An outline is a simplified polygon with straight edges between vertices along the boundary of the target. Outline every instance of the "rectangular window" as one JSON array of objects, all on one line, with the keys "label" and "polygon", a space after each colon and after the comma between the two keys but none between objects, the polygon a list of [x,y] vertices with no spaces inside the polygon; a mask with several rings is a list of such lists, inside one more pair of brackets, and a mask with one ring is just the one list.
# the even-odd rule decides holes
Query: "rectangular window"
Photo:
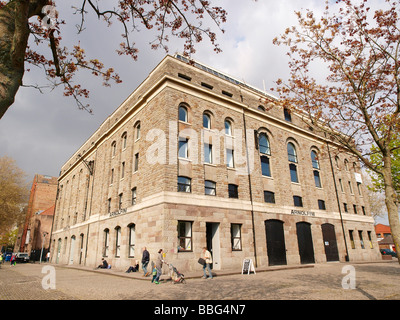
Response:
[{"label": "rectangular window", "polygon": [[372,239],[371,231],[367,231],[368,238],[370,247],[372,250],[373,246]]},{"label": "rectangular window", "polygon": [[178,178],[178,192],[186,192],[190,193],[191,191],[191,179],[186,177],[180,176]]},{"label": "rectangular window", "polygon": [[123,193],[120,193],[118,199],[119,199],[118,208],[120,211],[122,209],[122,205]]},{"label": "rectangular window", "polygon": [[275,203],[275,196],[274,192],[266,191],[264,191],[264,201],[267,203]]},{"label": "rectangular window", "polygon": [[352,249],[355,249],[355,245],[354,241],[353,230],[349,230],[349,234],[351,246]]},{"label": "rectangular window", "polygon": [[353,194],[352,186],[350,181],[348,181],[349,189],[351,194]]},{"label": "rectangular window", "polygon": [[363,205],[362,208],[363,215],[366,215],[365,207]]},{"label": "rectangular window", "polygon": [[121,179],[125,178],[124,177],[125,171],[125,162],[122,162],[121,167]]},{"label": "rectangular window", "polygon": [[314,177],[315,185],[317,188],[321,188],[321,182],[320,178],[319,171],[315,170],[313,171]]},{"label": "rectangular window", "polygon": [[129,257],[134,257],[135,253],[135,225],[133,224],[131,225],[129,225]]},{"label": "rectangular window", "polygon": [[229,198],[238,198],[238,186],[234,184],[229,184],[228,187]]},{"label": "rectangular window", "polygon": [[271,176],[270,167],[269,158],[265,156],[261,156],[261,165],[262,175],[270,177]]},{"label": "rectangular window", "polygon": [[114,169],[111,169],[111,173],[110,182],[111,186],[113,184],[114,176]]},{"label": "rectangular window", "polygon": [[120,257],[120,253],[121,239],[121,229],[122,228],[118,227],[116,229],[116,248],[115,255],[116,257]]},{"label": "rectangular window", "polygon": [[363,238],[363,234],[362,236],[363,231],[361,230],[358,231],[360,242],[361,248],[364,249],[365,249]]},{"label": "rectangular window", "polygon": [[353,205],[353,209],[355,214],[357,214],[357,206],[355,205]]},{"label": "rectangular window", "polygon": [[232,251],[240,251],[242,250],[241,241],[241,224],[231,224],[231,235]]},{"label": "rectangular window", "polygon": [[302,198],[303,197],[297,196],[293,196],[294,206],[299,207],[303,207]]},{"label": "rectangular window", "polygon": [[341,191],[342,192],[344,192],[343,188],[342,179],[339,179],[339,183]]},{"label": "rectangular window", "polygon": [[320,210],[326,210],[325,201],[323,200],[318,200],[318,206]]},{"label": "rectangular window", "polygon": [[298,167],[294,164],[289,164],[290,174],[291,182],[293,182],[298,183],[297,168]]},{"label": "rectangular window", "polygon": [[188,157],[188,139],[184,138],[179,138],[179,148],[178,155],[180,158],[184,158],[187,159]]},{"label": "rectangular window", "polygon": [[210,195],[215,196],[216,194],[216,183],[212,181],[206,180],[205,183],[205,193],[206,195]]},{"label": "rectangular window", "polygon": [[227,167],[233,168],[234,166],[234,150],[230,149],[226,149],[226,163]]},{"label": "rectangular window", "polygon": [[109,240],[109,230],[107,229],[105,230],[104,231],[104,243],[103,256],[106,257],[108,256],[109,242],[108,244]]},{"label": "rectangular window", "polygon": [[134,172],[137,172],[138,171],[139,161],[139,153],[136,153],[135,156],[134,168]]},{"label": "rectangular window", "polygon": [[205,143],[204,146],[204,162],[210,164],[214,163],[213,162],[212,153],[212,145],[210,144]]},{"label": "rectangular window", "polygon": [[284,108],[284,117],[286,121],[290,122],[292,121],[291,116],[290,110],[286,108]]},{"label": "rectangular window", "polygon": [[137,196],[137,189],[135,186],[132,190],[132,193],[131,204],[134,205],[136,204]]},{"label": "rectangular window", "polygon": [[108,201],[107,208],[109,214],[111,211],[111,198],[109,198]]},{"label": "rectangular window", "polygon": [[192,222],[188,221],[178,221],[178,244],[179,242],[178,251],[181,252],[188,251],[192,251]]},{"label": "rectangular window", "polygon": [[344,209],[345,212],[348,213],[348,210],[347,203],[343,203]]}]

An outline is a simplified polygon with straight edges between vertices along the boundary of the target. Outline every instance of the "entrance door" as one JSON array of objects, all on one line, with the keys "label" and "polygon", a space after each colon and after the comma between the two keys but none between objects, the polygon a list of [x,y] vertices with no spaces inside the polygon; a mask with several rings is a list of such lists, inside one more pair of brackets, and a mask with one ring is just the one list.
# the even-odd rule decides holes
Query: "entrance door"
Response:
[{"label": "entrance door", "polygon": [[206,230],[207,250],[211,252],[213,262],[211,266],[211,268],[215,269],[216,270],[220,270],[221,268],[220,248],[219,223],[206,223]]},{"label": "entrance door", "polygon": [[326,256],[327,262],[334,261],[339,261],[339,257],[337,244],[334,225],[327,223],[326,224],[322,224],[321,228],[322,230],[324,245]]},{"label": "entrance door", "polygon": [[267,246],[269,265],[287,265],[286,254],[285,241],[284,234],[283,221],[277,220],[266,220],[265,223]]},{"label": "entrance door", "polygon": [[69,264],[73,264],[74,258],[75,241],[75,236],[72,236],[71,239],[70,253],[69,258]]},{"label": "entrance door", "polygon": [[299,251],[301,263],[304,264],[311,263],[315,263],[313,246],[311,230],[311,226],[309,223],[303,222],[297,222],[296,225],[297,234]]}]

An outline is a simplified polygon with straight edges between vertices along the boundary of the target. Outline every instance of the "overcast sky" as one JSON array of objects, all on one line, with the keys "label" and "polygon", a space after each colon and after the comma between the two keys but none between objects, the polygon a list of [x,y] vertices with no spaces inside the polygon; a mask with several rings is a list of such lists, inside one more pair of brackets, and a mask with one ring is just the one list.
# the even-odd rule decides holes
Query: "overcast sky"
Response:
[{"label": "overcast sky", "polygon": [[[19,167],[26,172],[30,181],[36,173],[49,175],[58,177],[60,168],[100,125],[148,75],[166,55],[164,50],[151,50],[149,44],[154,35],[145,30],[135,34],[133,39],[140,51],[138,62],[125,57],[118,56],[115,50],[122,41],[120,36],[122,31],[116,22],[110,29],[91,12],[87,18],[86,31],[78,37],[75,26],[79,21],[79,17],[73,14],[72,5],[80,6],[81,0],[56,1],[60,17],[68,24],[62,28],[63,45],[70,46],[79,40],[88,58],[97,58],[107,66],[112,66],[121,77],[124,83],[105,88],[101,84],[101,79],[84,72],[80,73],[78,81],[91,92],[88,102],[94,111],[93,115],[78,109],[73,98],[63,97],[61,88],[44,94],[32,88],[21,88],[16,96],[16,100],[0,121],[0,156],[6,155],[15,159]],[[225,33],[217,32],[217,38],[223,52],[216,55],[207,41],[197,45],[194,59],[261,89],[264,82],[268,92],[278,78],[287,78],[288,71],[285,47],[277,47],[272,44],[273,38],[283,33],[286,28],[296,24],[294,10],[311,9],[315,12],[322,12],[324,4],[323,0],[282,0],[278,1],[264,0],[213,0],[213,4],[226,8],[229,20],[223,26]],[[24,84],[45,83],[43,72],[31,66],[31,71],[25,73]],[[181,52],[183,43],[179,41],[171,41],[169,45],[170,53]],[[51,52],[45,48],[47,55]]]}]

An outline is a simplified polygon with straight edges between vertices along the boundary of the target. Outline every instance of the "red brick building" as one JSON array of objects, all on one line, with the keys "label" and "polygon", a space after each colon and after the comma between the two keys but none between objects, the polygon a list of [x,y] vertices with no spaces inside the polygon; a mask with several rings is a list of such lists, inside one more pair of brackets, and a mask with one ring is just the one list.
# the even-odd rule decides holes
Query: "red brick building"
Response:
[{"label": "red brick building", "polygon": [[57,192],[57,178],[45,175],[36,174],[33,180],[29,198],[27,214],[26,216],[24,225],[20,228],[18,237],[15,246],[14,251],[19,252],[27,252],[31,254],[33,250],[41,250],[42,246],[43,232],[46,232],[44,248],[49,248],[49,241],[54,213],[54,208]]}]

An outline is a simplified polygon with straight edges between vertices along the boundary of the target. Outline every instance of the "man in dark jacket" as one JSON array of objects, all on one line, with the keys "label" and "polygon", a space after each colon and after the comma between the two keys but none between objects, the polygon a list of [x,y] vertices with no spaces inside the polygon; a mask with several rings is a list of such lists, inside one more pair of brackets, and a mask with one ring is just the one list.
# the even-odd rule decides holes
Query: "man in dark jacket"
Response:
[{"label": "man in dark jacket", "polygon": [[149,263],[150,259],[150,255],[146,247],[143,248],[142,261],[142,267],[144,274],[145,278],[146,277],[151,273],[147,271],[147,267]]}]

